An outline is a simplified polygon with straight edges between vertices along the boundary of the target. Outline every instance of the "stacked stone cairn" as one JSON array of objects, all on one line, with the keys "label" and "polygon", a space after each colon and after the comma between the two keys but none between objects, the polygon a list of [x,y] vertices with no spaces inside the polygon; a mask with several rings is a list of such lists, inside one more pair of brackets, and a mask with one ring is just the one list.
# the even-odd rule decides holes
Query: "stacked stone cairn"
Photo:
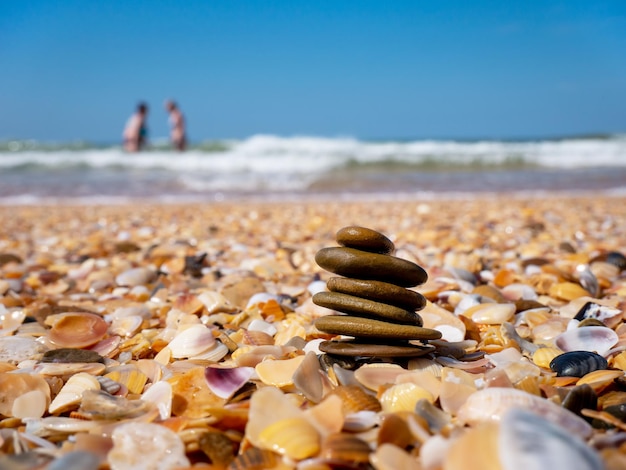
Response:
[{"label": "stacked stone cairn", "polygon": [[435,348],[426,341],[442,338],[439,331],[423,327],[422,317],[416,312],[425,306],[426,300],[422,295],[406,288],[423,284],[427,279],[427,274],[423,268],[412,262],[393,256],[395,248],[394,243],[381,233],[364,227],[349,226],[337,231],[336,240],[341,247],[322,248],[314,257],[319,267],[343,277],[332,277],[327,282],[327,291],[314,294],[313,303],[345,314],[322,316],[315,321],[316,329],[329,334],[347,336],[353,339],[332,339],[321,343],[320,350],[330,355],[360,357],[415,357],[431,352]]}]

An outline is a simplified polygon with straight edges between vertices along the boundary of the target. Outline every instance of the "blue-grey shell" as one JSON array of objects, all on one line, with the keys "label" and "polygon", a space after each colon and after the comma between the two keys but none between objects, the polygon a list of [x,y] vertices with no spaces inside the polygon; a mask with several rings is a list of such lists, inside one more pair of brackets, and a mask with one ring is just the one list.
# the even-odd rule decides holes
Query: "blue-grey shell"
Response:
[{"label": "blue-grey shell", "polygon": [[560,377],[564,376],[581,377],[592,371],[599,370],[603,370],[608,368],[608,363],[605,358],[596,353],[588,351],[572,351],[561,354],[553,359],[550,364],[550,369],[555,372]]}]

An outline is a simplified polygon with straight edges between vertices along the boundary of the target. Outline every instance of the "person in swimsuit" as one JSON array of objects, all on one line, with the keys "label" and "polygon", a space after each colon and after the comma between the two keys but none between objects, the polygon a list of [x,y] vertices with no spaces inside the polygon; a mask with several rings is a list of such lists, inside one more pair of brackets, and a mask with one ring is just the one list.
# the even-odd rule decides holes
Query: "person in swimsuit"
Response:
[{"label": "person in swimsuit", "polygon": [[142,150],[147,143],[147,136],[148,134],[146,121],[147,117],[148,107],[144,102],[140,102],[137,106],[136,112],[130,117],[125,127],[123,134],[123,145],[125,150],[129,152],[136,152]]},{"label": "person in swimsuit", "polygon": [[170,134],[173,147],[179,151],[184,151],[186,147],[185,121],[183,115],[175,102],[171,100],[167,100],[165,103],[165,107],[169,114],[169,120],[171,128],[171,132]]}]

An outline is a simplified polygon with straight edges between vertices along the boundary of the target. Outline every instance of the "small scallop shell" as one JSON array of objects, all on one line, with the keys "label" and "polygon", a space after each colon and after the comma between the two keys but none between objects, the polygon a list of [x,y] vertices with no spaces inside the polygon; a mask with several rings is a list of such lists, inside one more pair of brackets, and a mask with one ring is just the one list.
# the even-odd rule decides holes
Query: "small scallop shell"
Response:
[{"label": "small scallop shell", "polygon": [[272,469],[280,462],[280,456],[272,451],[263,449],[260,449],[253,447],[246,450],[235,458],[226,469],[229,470],[239,470]]},{"label": "small scallop shell", "polygon": [[378,391],[379,387],[395,383],[398,376],[408,373],[407,370],[395,364],[365,364],[354,372],[354,378],[360,383],[367,388],[374,391]]},{"label": "small scallop shell", "polygon": [[210,329],[198,323],[179,332],[169,344],[168,346],[171,351],[173,358],[179,359],[198,355],[212,348],[215,344],[215,339]]},{"label": "small scallop shell", "polygon": [[313,425],[303,418],[294,417],[278,421],[265,428],[259,435],[259,441],[261,446],[269,449],[286,456],[295,460],[301,460],[316,455],[320,448],[320,436]]},{"label": "small scallop shell", "polygon": [[548,347],[539,348],[534,352],[532,356],[532,360],[537,366],[548,369],[550,368],[550,362],[557,356],[563,353],[560,349]]},{"label": "small scallop shell", "polygon": [[603,356],[620,340],[616,332],[609,328],[601,326],[590,326],[588,327],[570,329],[559,335],[555,340],[556,346],[566,352],[575,351],[591,351]]},{"label": "small scallop shell", "polygon": [[413,383],[401,383],[393,386],[387,389],[381,396],[379,400],[382,406],[382,411],[392,413],[402,411],[408,411],[413,412],[418,401],[422,399],[426,399],[432,403],[434,399],[433,395],[425,389]]},{"label": "small scallop shell", "polygon": [[345,433],[336,433],[330,435],[323,441],[320,453],[320,457],[331,461],[348,462],[352,464],[363,464],[369,462],[369,457],[371,450],[369,446],[366,442],[351,434]]},{"label": "small scallop shell", "polygon": [[580,385],[587,384],[592,387],[598,393],[612,383],[615,379],[626,376],[625,375],[624,371],[618,370],[598,370],[587,373],[579,379],[576,385]]},{"label": "small scallop shell", "polygon": [[107,332],[108,326],[104,319],[98,315],[92,313],[80,312],[74,312],[70,313],[66,313],[55,316],[54,322],[48,334],[49,340],[54,344],[60,347],[80,348],[84,348],[95,344],[103,338]]},{"label": "small scallop shell", "polygon": [[343,409],[345,414],[355,413],[361,411],[374,411],[379,412],[382,408],[380,402],[376,397],[366,392],[359,385],[349,385],[345,386],[337,386],[331,393],[340,397],[343,403]]},{"label": "small scallop shell", "polygon": [[100,390],[100,384],[94,376],[86,373],[79,373],[72,376],[61,389],[49,406],[48,411],[51,414],[61,413],[77,407],[81,402],[83,394],[86,390]]}]

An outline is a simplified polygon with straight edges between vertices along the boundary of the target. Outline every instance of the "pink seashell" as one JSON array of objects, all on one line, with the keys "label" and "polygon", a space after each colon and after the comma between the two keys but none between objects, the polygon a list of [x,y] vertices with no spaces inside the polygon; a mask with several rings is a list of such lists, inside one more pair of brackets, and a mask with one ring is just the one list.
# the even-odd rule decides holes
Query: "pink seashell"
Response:
[{"label": "pink seashell", "polygon": [[559,335],[555,340],[555,345],[562,350],[566,352],[580,350],[595,352],[600,355],[604,356],[614,346],[618,343],[619,338],[616,332],[609,328],[601,326],[588,326],[580,328],[575,328],[567,331]]},{"label": "pink seashell", "polygon": [[221,398],[228,399],[234,395],[255,373],[255,369],[251,367],[223,368],[212,367],[205,368],[205,379],[210,390],[216,395]]}]

